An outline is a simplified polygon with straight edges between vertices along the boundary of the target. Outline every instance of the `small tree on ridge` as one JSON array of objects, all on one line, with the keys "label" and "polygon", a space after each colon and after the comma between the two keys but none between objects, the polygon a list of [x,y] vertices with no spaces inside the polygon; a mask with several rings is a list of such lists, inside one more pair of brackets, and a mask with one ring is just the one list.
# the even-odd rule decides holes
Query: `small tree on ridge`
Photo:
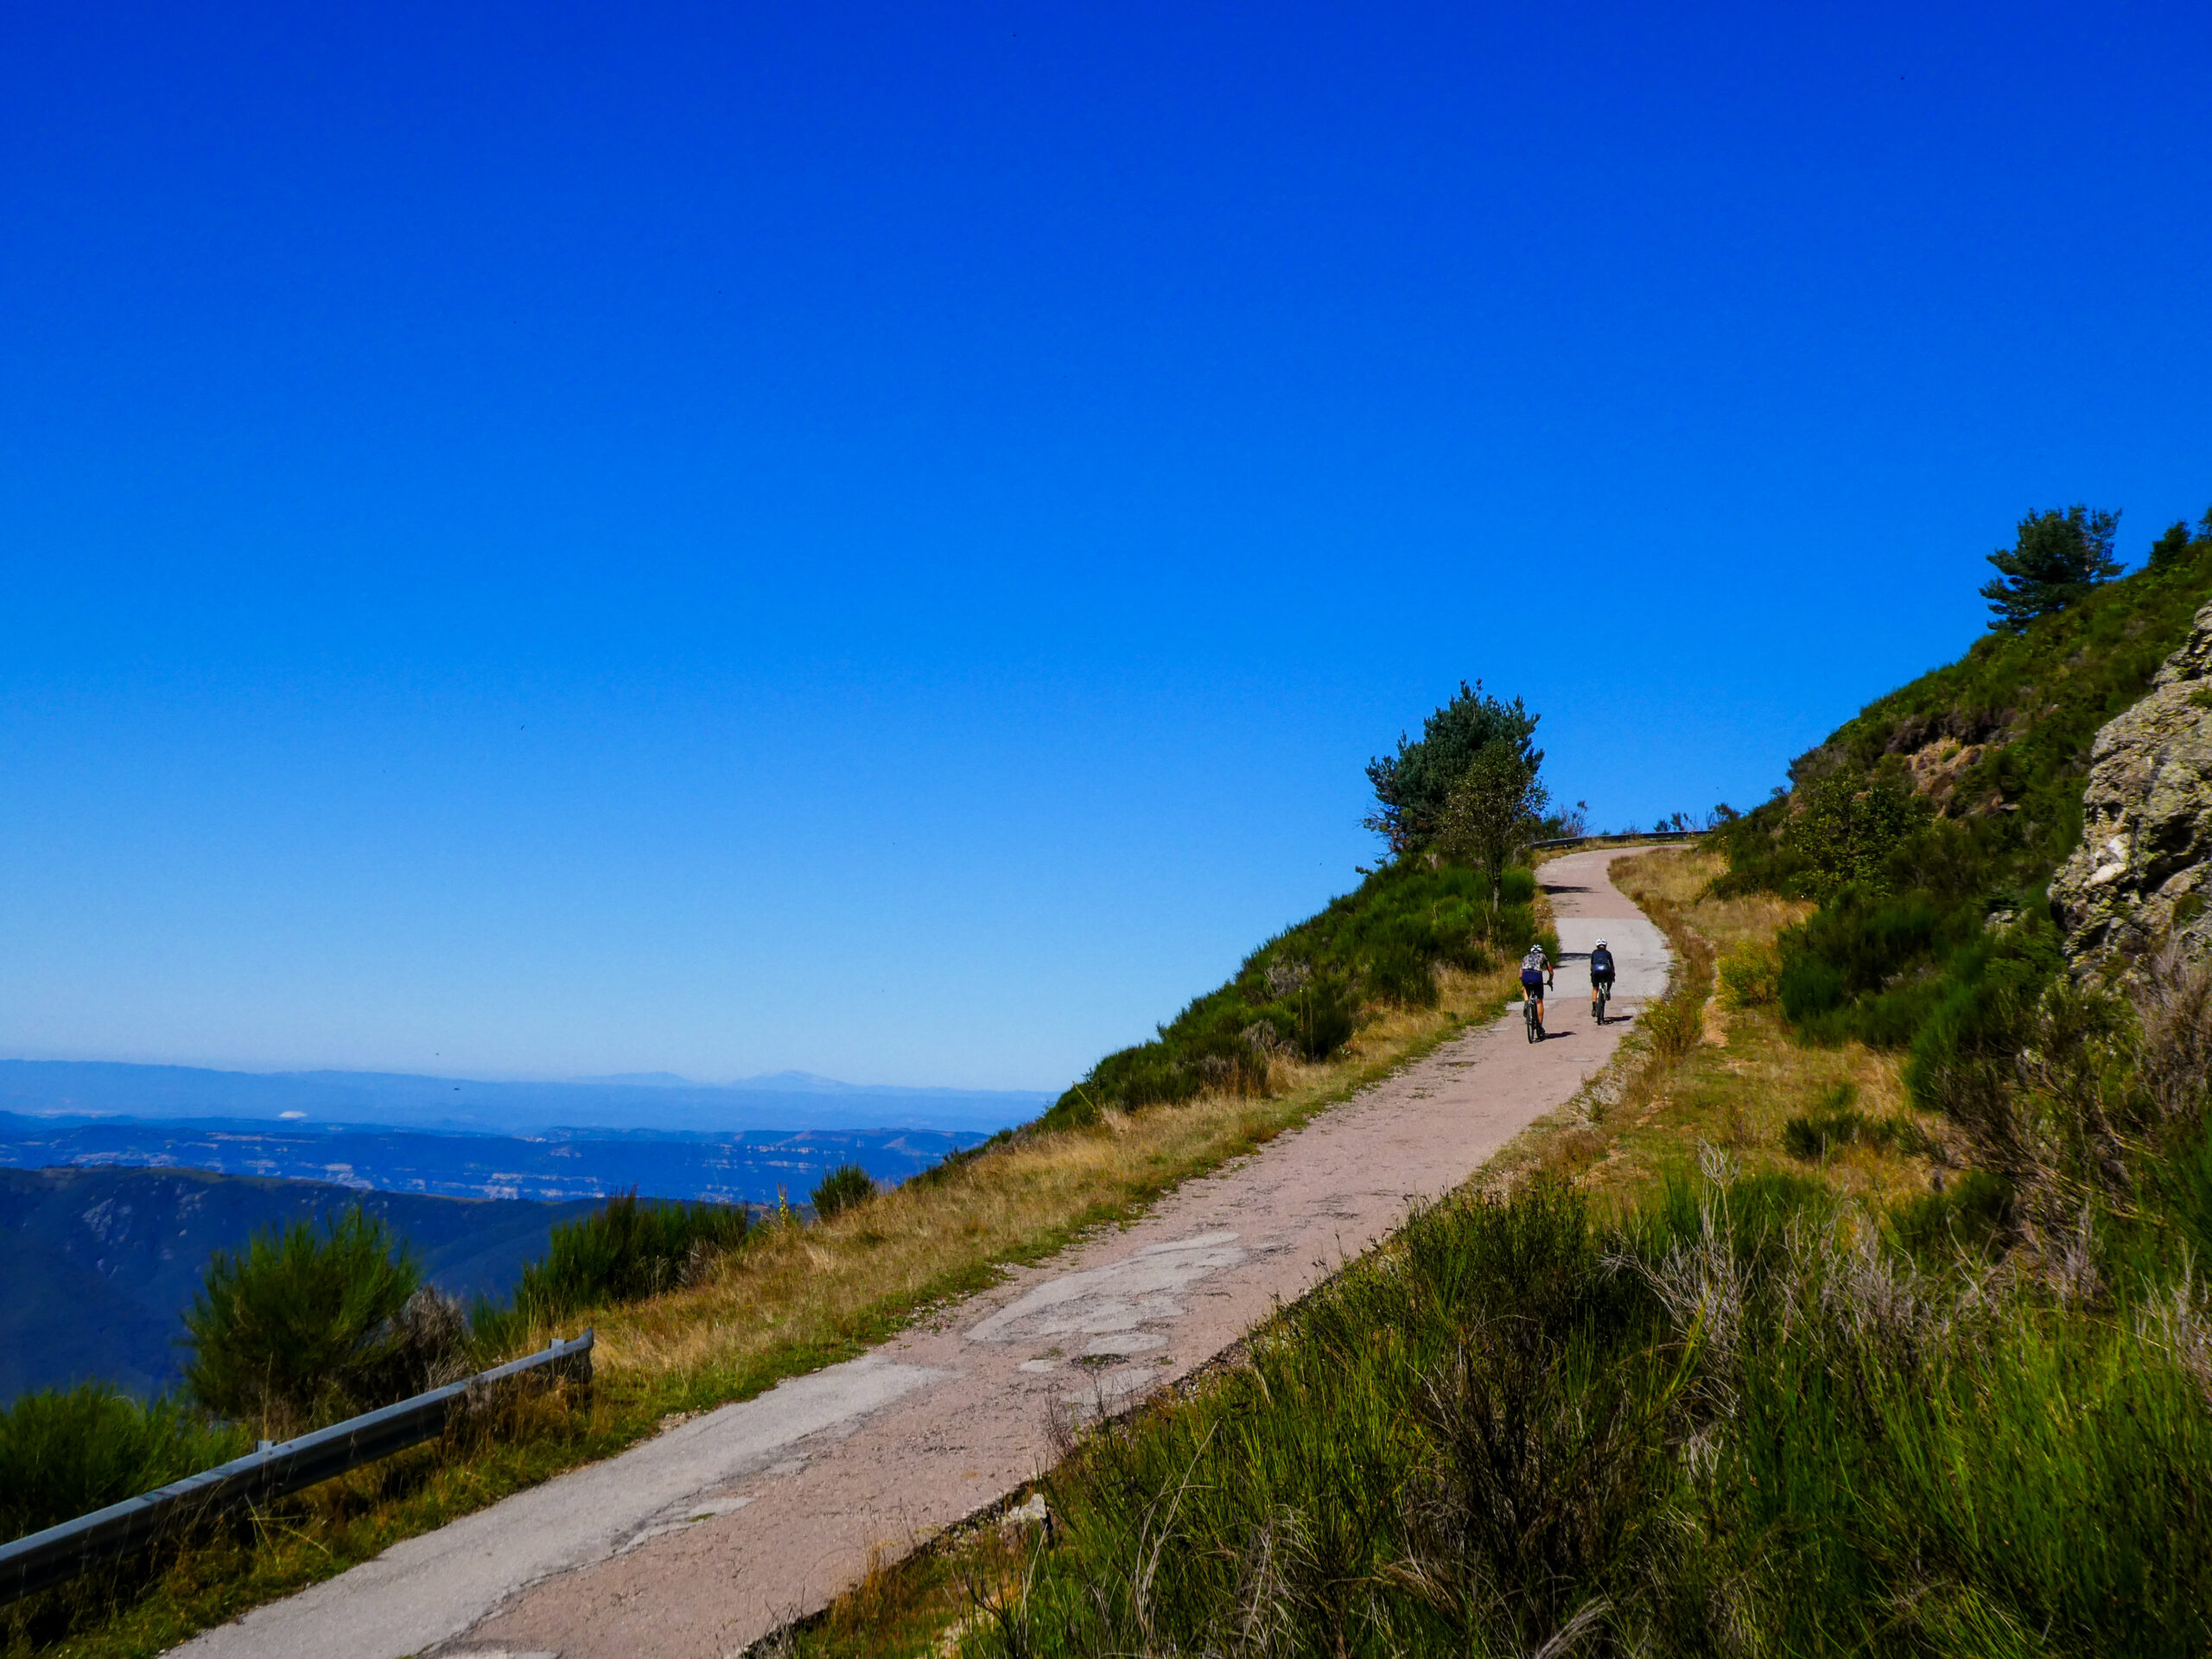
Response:
[{"label": "small tree on ridge", "polygon": [[2060,610],[2079,600],[2090,588],[2119,575],[2120,568],[2112,551],[2119,513],[2088,510],[2080,503],[2069,508],[2031,514],[2020,521],[2015,547],[1993,552],[1987,560],[2000,574],[1979,590],[1994,613],[1992,628],[2019,633],[2035,619]]},{"label": "small tree on ridge", "polygon": [[1479,863],[1491,874],[1493,905],[1500,900],[1503,866],[1539,821],[1550,797],[1539,779],[1537,766],[1519,745],[1502,741],[1485,746],[1475,754],[1446,804],[1438,840],[1443,849]]},{"label": "small tree on ridge", "polygon": [[1530,713],[1518,696],[1507,702],[1486,693],[1478,680],[1471,689],[1463,681],[1457,696],[1427,718],[1421,740],[1400,739],[1396,753],[1371,760],[1367,770],[1377,805],[1363,825],[1384,836],[1395,857],[1439,833],[1448,800],[1477,755],[1493,745],[1503,746],[1518,757],[1533,777],[1543,757],[1532,743],[1539,716]]}]

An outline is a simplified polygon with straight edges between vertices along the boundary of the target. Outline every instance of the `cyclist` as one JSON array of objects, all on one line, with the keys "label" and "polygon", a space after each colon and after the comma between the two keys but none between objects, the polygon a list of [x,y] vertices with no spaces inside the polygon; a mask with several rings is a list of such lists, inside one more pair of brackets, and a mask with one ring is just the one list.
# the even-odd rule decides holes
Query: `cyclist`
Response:
[{"label": "cyclist", "polygon": [[1597,940],[1589,957],[1592,985],[1592,1007],[1593,1017],[1600,1017],[1600,995],[1609,995],[1616,977],[1616,965],[1606,940],[1602,938]]},{"label": "cyclist", "polygon": [[1545,987],[1555,972],[1541,944],[1533,945],[1522,962],[1520,976],[1524,990],[1524,998],[1535,1002],[1538,1027],[1541,1031],[1543,1016],[1543,995]]}]

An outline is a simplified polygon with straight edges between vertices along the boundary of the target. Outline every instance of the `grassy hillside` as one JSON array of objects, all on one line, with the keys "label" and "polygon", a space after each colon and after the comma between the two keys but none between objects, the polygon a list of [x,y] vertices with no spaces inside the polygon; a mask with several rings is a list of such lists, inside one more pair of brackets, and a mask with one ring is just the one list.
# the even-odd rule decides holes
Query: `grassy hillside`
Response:
[{"label": "grassy hillside", "polygon": [[1507,871],[1496,903],[1485,874],[1465,865],[1417,856],[1388,863],[1316,915],[1264,944],[1221,988],[1193,1001],[1152,1040],[1109,1054],[1063,1096],[1040,1122],[1051,1128],[1095,1121],[1100,1110],[1179,1103],[1209,1089],[1271,1093],[1282,1061],[1324,1061],[1350,1040],[1364,1014],[1381,1007],[1433,1008],[1441,996],[1439,968],[1478,975],[1520,957],[1540,936],[1554,953],[1557,941],[1535,924],[1534,881],[1526,870]]},{"label": "grassy hillside", "polygon": [[869,1582],[801,1636],[809,1654],[1104,1655],[1130,1652],[2029,1655],[2203,1654],[2212,1644],[2212,1312],[2198,1265],[2212,1236],[2212,967],[2172,970],[2131,1001],[2064,981],[2042,889],[2078,831],[2080,783],[2096,727],[2136,699],[2212,592],[2212,543],[2169,537],[2157,569],[2104,587],[1874,703],[1793,769],[1793,790],[1694,850],[1646,855],[1623,878],[1692,965],[1675,1006],[1645,1022],[1615,1073],[1381,1251],[1254,1336],[1249,1363],[1089,1437],[1042,1484],[1051,1524],[995,1529]]},{"label": "grassy hillside", "polygon": [[[1716,963],[1574,1108],[1528,1135],[1478,1182],[1254,1337],[1249,1362],[1088,1438],[1042,1484],[1052,1526],[992,1527],[872,1579],[798,1637],[805,1655],[1103,1656],[1129,1652],[1711,1654],[2198,1654],[2212,1641],[2212,1313],[2186,1265],[2212,1204],[2158,1173],[2192,1167],[2169,1151],[2137,1165],[2145,1179],[2117,1202],[2109,1191],[2080,1239],[2037,1242],[2023,1232],[2007,1182],[1973,1166],[1974,1137],[1907,1097],[1899,1058],[1850,1038],[1805,1044],[1773,999],[1774,948],[1808,902],[1713,892],[1726,866],[1711,852],[1666,851],[1640,858],[1621,877],[1690,959]],[[2204,1146],[2202,1069],[2185,1139]]]},{"label": "grassy hillside", "polygon": [[2162,660],[2184,640],[2196,612],[2212,599],[2212,537],[2170,539],[2157,565],[2092,589],[2076,603],[2020,631],[1986,633],[1954,662],[1878,700],[1791,766],[1792,789],[1726,828],[1730,891],[1768,891],[1822,901],[1821,913],[1783,940],[1781,995],[1792,1020],[1815,1040],[1856,1037],[1889,1049],[1920,1048],[1917,1072],[1928,1082],[1996,1018],[1995,1001],[2033,997],[2059,962],[2044,889],[2080,836],[2082,790],[2096,730],[2144,695]]},{"label": "grassy hillside", "polygon": [[[596,1324],[598,1380],[588,1401],[556,1395],[501,1421],[498,1431],[421,1449],[283,1501],[253,1523],[213,1532],[12,1606],[0,1617],[6,1655],[142,1655],[366,1559],[409,1537],[575,1465],[620,1451],[678,1414],[753,1396],[785,1377],[856,1354],[922,1310],[994,1281],[1007,1264],[1041,1260],[1089,1228],[1125,1218],[1175,1185],[1263,1144],[1502,1006],[1514,988],[1510,964],[1547,922],[1524,871],[1492,903],[1487,878],[1419,853],[1368,876],[1356,891],[1261,948],[1222,988],[1196,1001],[1152,1042],[1108,1058],[1041,1120],[819,1220],[786,1210],[666,1292],[626,1302],[563,1296],[560,1331]],[[531,1305],[479,1327],[513,1351],[543,1344],[549,1310]],[[173,1435],[140,1463],[153,1469],[185,1441]],[[88,1419],[108,1409],[89,1400],[72,1408]]]}]

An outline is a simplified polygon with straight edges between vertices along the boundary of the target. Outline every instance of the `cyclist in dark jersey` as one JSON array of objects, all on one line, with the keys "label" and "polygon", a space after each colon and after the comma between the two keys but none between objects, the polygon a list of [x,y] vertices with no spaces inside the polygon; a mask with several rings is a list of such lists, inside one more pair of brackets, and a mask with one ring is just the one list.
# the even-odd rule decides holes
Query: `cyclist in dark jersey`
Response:
[{"label": "cyclist in dark jersey", "polygon": [[1589,957],[1592,983],[1592,1005],[1593,1018],[1599,1014],[1599,987],[1605,987],[1609,994],[1616,977],[1616,965],[1605,939],[1599,938]]}]

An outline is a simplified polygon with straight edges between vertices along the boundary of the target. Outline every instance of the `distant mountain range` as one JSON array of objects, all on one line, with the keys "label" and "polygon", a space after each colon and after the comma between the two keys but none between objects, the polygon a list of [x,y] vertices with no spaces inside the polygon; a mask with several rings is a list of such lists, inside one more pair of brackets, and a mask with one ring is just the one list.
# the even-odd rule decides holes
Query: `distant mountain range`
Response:
[{"label": "distant mountain range", "polygon": [[527,1135],[563,1128],[638,1129],[720,1134],[756,1130],[916,1128],[988,1134],[1035,1117],[1052,1098],[1042,1092],[965,1090],[848,1084],[801,1072],[787,1072],[725,1084],[702,1084],[661,1072],[563,1082],[494,1082],[403,1074],[326,1071],[262,1074],[119,1062],[0,1060],[0,1110],[30,1116],[129,1116],[138,1119],[254,1120],[406,1128],[419,1130]]},{"label": "distant mountain range", "polygon": [[524,1262],[543,1254],[554,1224],[592,1211],[594,1203],[473,1202],[401,1194],[366,1193],[327,1185],[214,1175],[186,1169],[0,1169],[0,1404],[27,1390],[104,1379],[142,1396],[172,1387],[181,1373],[181,1314],[200,1287],[212,1251],[240,1247],[257,1228],[359,1202],[415,1245],[432,1283],[462,1298],[508,1294]]},{"label": "distant mountain range", "polygon": [[359,1201],[417,1245],[434,1282],[458,1295],[504,1295],[556,1224],[615,1193],[756,1205],[803,1203],[829,1169],[855,1162],[882,1183],[897,1183],[1042,1109],[1045,1095],[856,1087],[797,1073],[715,1088],[658,1075],[554,1084],[495,1084],[399,1075],[322,1072],[268,1075],[118,1064],[0,1060],[0,1402],[23,1390],[103,1377],[142,1395],[172,1386],[179,1370],[174,1343],[211,1250],[239,1247],[259,1225]]},{"label": "distant mountain range", "polygon": [[0,1110],[0,1168],[188,1167],[231,1174],[322,1182],[352,1189],[456,1198],[561,1201],[602,1197],[634,1189],[645,1196],[768,1205],[782,1196],[799,1205],[829,1169],[857,1162],[880,1181],[895,1184],[984,1138],[980,1133],[920,1129],[743,1131],[722,1135],[648,1130],[551,1130],[531,1137],[228,1118],[207,1120],[27,1116]]}]

